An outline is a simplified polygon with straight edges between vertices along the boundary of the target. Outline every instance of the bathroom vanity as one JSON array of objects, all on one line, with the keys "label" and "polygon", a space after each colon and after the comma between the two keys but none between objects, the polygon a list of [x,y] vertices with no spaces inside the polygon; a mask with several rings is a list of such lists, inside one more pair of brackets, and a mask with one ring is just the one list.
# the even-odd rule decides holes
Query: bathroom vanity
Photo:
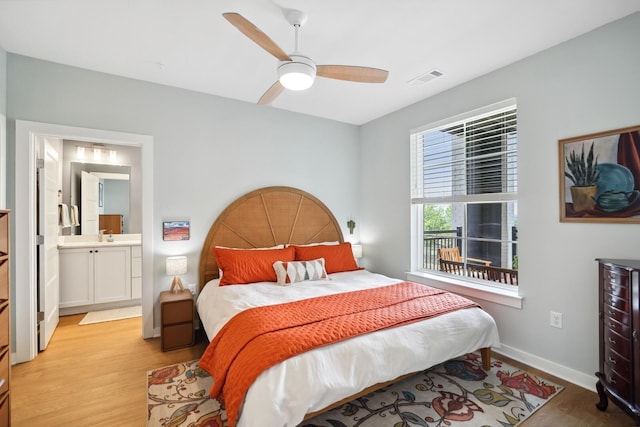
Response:
[{"label": "bathroom vanity", "polygon": [[100,243],[95,236],[61,236],[58,244],[59,254],[59,265],[60,293],[59,306],[61,315],[72,314],[101,309],[117,308],[141,303],[141,241],[139,233],[127,235],[113,235],[113,241],[107,241],[106,236]]}]

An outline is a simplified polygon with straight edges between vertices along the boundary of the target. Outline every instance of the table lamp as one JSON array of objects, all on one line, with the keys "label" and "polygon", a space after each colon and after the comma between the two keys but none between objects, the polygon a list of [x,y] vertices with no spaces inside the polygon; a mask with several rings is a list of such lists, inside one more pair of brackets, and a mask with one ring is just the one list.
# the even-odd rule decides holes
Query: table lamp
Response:
[{"label": "table lamp", "polygon": [[185,289],[184,288],[180,276],[182,274],[187,274],[187,256],[173,256],[166,259],[166,275],[170,276],[174,276],[171,286],[170,291],[176,293],[177,293]]}]

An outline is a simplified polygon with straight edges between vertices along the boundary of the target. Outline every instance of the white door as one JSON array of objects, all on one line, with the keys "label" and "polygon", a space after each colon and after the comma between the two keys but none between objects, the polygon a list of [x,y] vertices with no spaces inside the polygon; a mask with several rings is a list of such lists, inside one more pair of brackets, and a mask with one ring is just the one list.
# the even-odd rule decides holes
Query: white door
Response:
[{"label": "white door", "polygon": [[59,322],[59,275],[58,252],[57,248],[59,211],[58,202],[58,179],[60,167],[59,155],[54,145],[61,147],[62,142],[59,138],[39,137],[38,142],[39,158],[44,159],[44,167],[38,171],[39,219],[39,234],[44,236],[44,243],[38,246],[39,255],[38,280],[39,311],[44,314],[40,323],[39,346],[41,352],[46,348]]},{"label": "white door", "polygon": [[81,176],[81,233],[84,235],[97,235],[99,228],[99,204],[99,178],[87,172],[82,171]]}]

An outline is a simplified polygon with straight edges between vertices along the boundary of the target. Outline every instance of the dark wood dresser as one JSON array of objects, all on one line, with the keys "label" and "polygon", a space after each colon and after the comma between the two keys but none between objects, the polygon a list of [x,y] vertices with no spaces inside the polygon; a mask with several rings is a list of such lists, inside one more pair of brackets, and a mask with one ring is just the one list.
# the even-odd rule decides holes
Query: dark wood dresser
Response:
[{"label": "dark wood dresser", "polygon": [[9,211],[4,210],[0,210],[0,427],[10,426],[10,358],[11,350],[10,299],[9,266],[10,262],[9,233]]},{"label": "dark wood dresser", "polygon": [[640,426],[640,343],[639,339],[640,329],[640,260],[604,259],[597,259],[599,266],[599,370],[596,374],[598,381],[596,385],[600,400],[595,406],[602,411],[607,409],[609,399],[633,417],[635,423]]}]

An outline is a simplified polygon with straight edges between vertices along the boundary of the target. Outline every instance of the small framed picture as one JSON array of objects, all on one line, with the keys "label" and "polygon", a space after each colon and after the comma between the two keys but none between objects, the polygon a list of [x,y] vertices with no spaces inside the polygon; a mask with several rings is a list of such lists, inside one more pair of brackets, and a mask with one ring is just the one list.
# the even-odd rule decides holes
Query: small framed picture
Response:
[{"label": "small framed picture", "polygon": [[181,241],[190,239],[190,221],[163,221],[163,240],[168,241]]}]

